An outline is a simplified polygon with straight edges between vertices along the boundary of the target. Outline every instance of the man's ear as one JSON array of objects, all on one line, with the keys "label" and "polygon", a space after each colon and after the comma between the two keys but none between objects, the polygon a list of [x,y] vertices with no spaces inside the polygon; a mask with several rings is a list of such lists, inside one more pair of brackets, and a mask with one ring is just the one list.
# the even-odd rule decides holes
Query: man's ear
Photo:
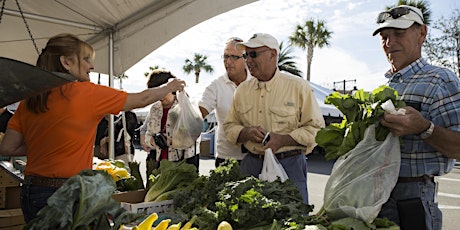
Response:
[{"label": "man's ear", "polygon": [[428,30],[426,25],[422,25],[420,31],[421,38],[420,42],[423,43],[425,41],[427,34],[427,30]]},{"label": "man's ear", "polygon": [[70,64],[68,59],[64,56],[60,56],[60,61],[63,67],[68,71],[70,70]]}]

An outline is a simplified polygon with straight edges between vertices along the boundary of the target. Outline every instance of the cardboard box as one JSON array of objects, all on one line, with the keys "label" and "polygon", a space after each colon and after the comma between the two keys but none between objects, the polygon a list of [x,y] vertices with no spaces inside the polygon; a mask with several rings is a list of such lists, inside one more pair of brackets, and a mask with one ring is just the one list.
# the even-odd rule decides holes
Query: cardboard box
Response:
[{"label": "cardboard box", "polygon": [[143,189],[140,190],[132,191],[116,193],[112,195],[112,198],[120,202],[122,207],[131,212],[136,213],[140,213],[145,212],[149,214],[156,212],[157,213],[163,213],[172,212],[174,208],[172,200],[169,200],[157,202],[144,202],[145,194],[146,196],[147,191]]},{"label": "cardboard box", "polygon": [[200,157],[204,158],[208,158],[211,157],[210,154],[210,140],[202,140],[200,143]]},{"label": "cardboard box", "polygon": [[20,192],[21,188],[19,186],[15,187],[0,187],[0,208],[3,209],[15,209],[20,208]]},{"label": "cardboard box", "polygon": [[22,211],[21,209],[9,209],[7,210],[0,210],[0,229],[14,229],[19,227],[23,227],[25,223]]},{"label": "cardboard box", "polygon": [[12,176],[7,173],[4,169],[0,169],[0,187],[14,187],[19,186],[19,181]]}]

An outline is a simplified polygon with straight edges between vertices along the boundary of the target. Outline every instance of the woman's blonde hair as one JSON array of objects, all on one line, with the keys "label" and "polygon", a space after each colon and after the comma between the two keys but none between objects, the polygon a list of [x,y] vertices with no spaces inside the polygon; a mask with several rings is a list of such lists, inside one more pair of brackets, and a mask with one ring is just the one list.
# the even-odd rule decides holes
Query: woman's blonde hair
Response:
[{"label": "woman's blonde hair", "polygon": [[[60,57],[63,56],[67,58],[72,58],[76,55],[78,65],[80,65],[81,57],[90,54],[91,58],[94,58],[95,52],[91,45],[81,40],[73,34],[59,34],[49,39],[45,47],[37,59],[36,66],[50,72],[68,72],[61,63]],[[44,113],[49,109],[47,106],[47,100],[51,91],[47,91],[36,96],[31,97],[25,100],[28,109],[36,113]]]}]

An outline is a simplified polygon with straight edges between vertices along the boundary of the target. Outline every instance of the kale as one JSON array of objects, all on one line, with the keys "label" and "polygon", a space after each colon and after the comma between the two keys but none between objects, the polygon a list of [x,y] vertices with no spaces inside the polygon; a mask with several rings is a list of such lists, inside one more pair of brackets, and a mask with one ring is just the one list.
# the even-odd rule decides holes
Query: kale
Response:
[{"label": "kale", "polygon": [[[226,160],[223,164],[212,171],[209,177],[203,176],[193,182],[193,185],[184,190],[177,192],[174,196],[175,211],[189,219],[195,215],[198,217],[195,223],[200,229],[216,229],[219,223],[224,220],[228,222],[236,229],[282,229],[280,228],[271,228],[275,226],[279,227],[289,222],[289,225],[295,225],[295,221],[304,222],[307,214],[313,210],[313,206],[307,205],[302,202],[302,197],[296,186],[288,180],[284,182],[277,180],[273,182],[260,181],[256,178],[242,175],[238,164],[236,160]],[[274,224],[274,220],[280,220],[278,224]]]}]

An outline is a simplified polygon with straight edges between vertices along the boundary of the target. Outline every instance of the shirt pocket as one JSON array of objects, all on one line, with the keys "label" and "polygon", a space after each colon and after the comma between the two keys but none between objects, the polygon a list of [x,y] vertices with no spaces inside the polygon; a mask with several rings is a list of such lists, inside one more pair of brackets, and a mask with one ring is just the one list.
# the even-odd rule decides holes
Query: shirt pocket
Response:
[{"label": "shirt pocket", "polygon": [[287,133],[291,131],[296,128],[297,128],[296,109],[297,108],[291,107],[272,107],[271,106],[270,111],[272,122],[272,131],[278,133]]},{"label": "shirt pocket", "polygon": [[237,114],[239,118],[242,125],[245,126],[250,126],[254,124],[251,124],[251,113],[254,109],[254,106],[252,105],[242,105],[237,108]]}]

